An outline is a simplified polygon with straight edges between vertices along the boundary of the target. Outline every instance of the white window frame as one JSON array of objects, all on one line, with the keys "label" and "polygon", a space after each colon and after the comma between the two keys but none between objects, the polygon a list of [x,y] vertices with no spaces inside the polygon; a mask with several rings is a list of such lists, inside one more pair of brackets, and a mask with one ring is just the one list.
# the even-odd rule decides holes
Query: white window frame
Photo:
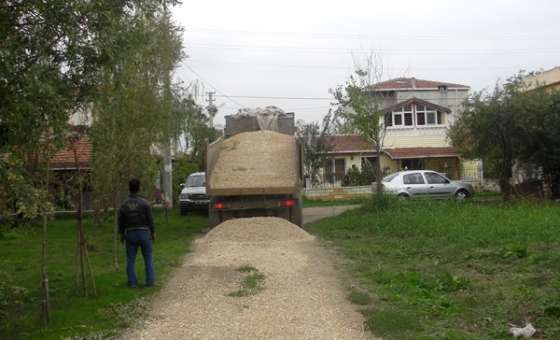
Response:
[{"label": "white window frame", "polygon": [[[392,126],[388,126],[387,128],[398,129],[411,129],[415,127],[415,122],[414,105],[410,104],[411,110],[409,111],[405,111],[405,106],[403,105],[399,111],[392,111],[391,114]],[[405,114],[411,114],[412,121],[412,125],[405,125]],[[396,118],[394,117],[398,116],[399,114],[401,117],[401,124],[396,124]]]},{"label": "white window frame", "polygon": [[[421,128],[426,128],[441,127],[445,126],[443,112],[440,112],[441,118],[442,123],[438,123],[438,111],[436,110],[430,109],[425,105],[420,105],[424,107],[424,110],[418,110],[419,105],[415,104],[414,107],[415,114],[414,115],[416,119],[415,124],[416,127]],[[424,125],[418,125],[417,122],[417,118],[418,112],[424,113]],[[435,121],[433,122],[436,122],[432,124],[428,122],[428,115],[432,115],[433,113]]]},{"label": "white window frame", "polygon": [[[426,105],[410,104],[411,111],[405,111],[405,105],[401,106],[399,111],[386,112],[390,115],[392,125],[385,128],[389,129],[406,129],[423,128],[446,127],[444,112],[439,111],[437,110],[431,109]],[[418,125],[418,112],[424,113],[424,125]],[[405,125],[405,114],[411,114],[412,120],[412,125]],[[428,115],[434,114],[435,124],[428,124]],[[396,116],[401,115],[401,124],[397,125],[396,122]],[[438,112],[441,118],[441,123],[438,124]],[[418,111],[418,106],[423,106],[423,110]]]}]

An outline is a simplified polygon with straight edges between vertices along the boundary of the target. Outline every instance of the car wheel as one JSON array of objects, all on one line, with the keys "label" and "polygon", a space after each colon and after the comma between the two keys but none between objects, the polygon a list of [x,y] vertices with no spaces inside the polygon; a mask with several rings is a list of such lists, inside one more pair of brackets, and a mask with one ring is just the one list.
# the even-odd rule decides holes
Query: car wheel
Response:
[{"label": "car wheel", "polygon": [[405,200],[411,197],[407,194],[403,193],[399,194],[398,193],[397,197],[402,200]]},{"label": "car wheel", "polygon": [[455,195],[455,198],[459,200],[464,200],[469,198],[470,196],[469,192],[466,190],[462,189],[458,191],[457,191]]},{"label": "car wheel", "polygon": [[180,215],[182,216],[186,216],[187,214],[187,207],[183,206],[181,206],[180,209]]}]

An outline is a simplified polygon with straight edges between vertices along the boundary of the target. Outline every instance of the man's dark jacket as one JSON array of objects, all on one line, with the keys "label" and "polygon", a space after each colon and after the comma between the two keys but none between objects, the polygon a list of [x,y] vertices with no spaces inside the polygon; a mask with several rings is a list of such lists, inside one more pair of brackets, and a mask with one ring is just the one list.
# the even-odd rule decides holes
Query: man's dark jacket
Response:
[{"label": "man's dark jacket", "polygon": [[126,230],[135,229],[147,229],[153,234],[155,230],[151,208],[148,202],[144,199],[136,195],[130,195],[123,203],[120,208],[118,217],[119,233],[124,236]]}]

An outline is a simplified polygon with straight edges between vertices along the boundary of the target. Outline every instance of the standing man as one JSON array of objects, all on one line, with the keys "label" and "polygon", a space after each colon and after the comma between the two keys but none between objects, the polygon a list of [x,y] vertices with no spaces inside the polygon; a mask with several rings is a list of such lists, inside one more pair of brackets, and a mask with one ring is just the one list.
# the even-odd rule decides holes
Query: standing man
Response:
[{"label": "standing man", "polygon": [[124,201],[119,210],[118,224],[122,242],[126,242],[127,269],[128,285],[131,287],[137,287],[137,281],[135,267],[135,261],[138,248],[140,246],[144,261],[146,276],[146,286],[153,286],[155,282],[155,275],[152,256],[152,243],[155,239],[155,228],[150,204],[144,199],[138,196],[140,189],[140,181],[132,178],[129,182],[129,197]]}]

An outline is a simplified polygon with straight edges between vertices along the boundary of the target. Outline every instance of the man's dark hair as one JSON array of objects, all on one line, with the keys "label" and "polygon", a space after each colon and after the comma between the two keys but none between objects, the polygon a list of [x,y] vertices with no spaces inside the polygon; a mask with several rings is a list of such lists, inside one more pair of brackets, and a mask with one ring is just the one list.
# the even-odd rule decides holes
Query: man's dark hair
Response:
[{"label": "man's dark hair", "polygon": [[140,182],[138,179],[134,178],[129,181],[129,190],[131,194],[137,194],[140,190]]}]

